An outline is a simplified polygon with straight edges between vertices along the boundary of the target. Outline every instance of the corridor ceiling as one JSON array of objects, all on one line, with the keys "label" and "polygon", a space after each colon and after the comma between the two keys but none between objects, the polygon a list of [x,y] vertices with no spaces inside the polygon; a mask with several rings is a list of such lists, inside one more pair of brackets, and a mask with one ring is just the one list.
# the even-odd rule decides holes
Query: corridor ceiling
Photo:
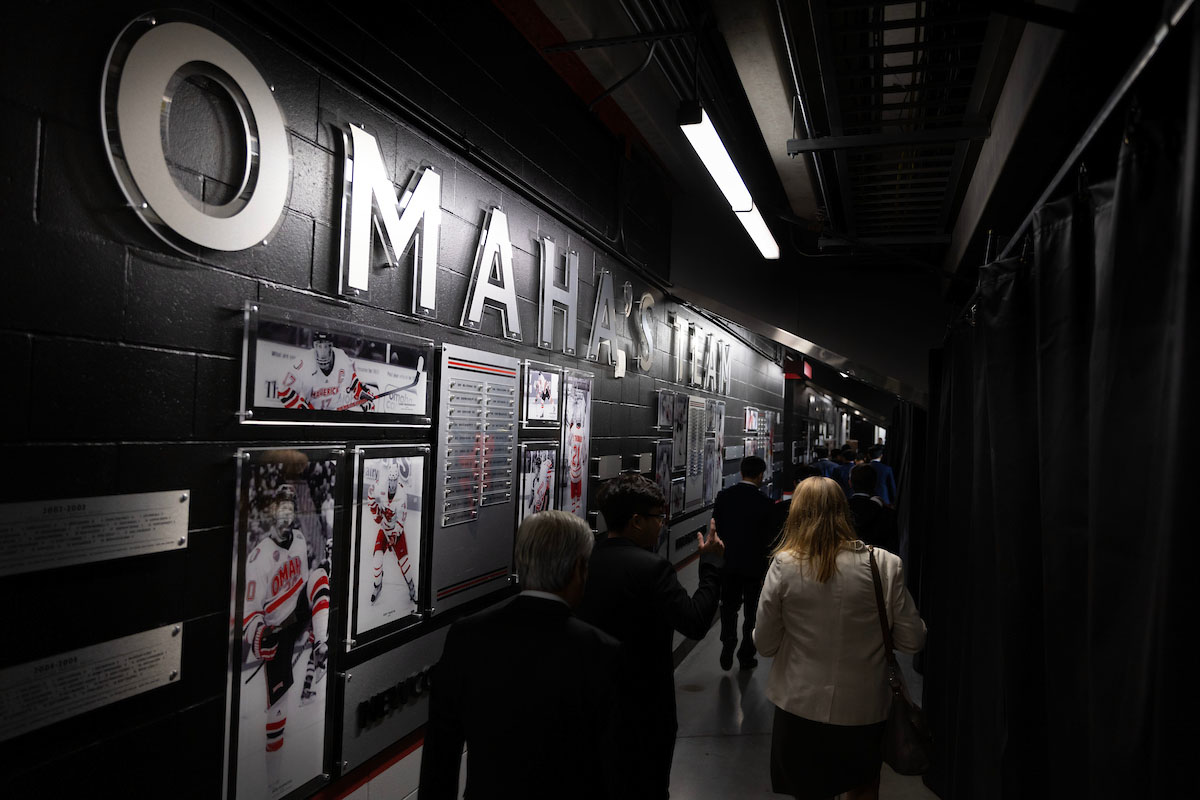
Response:
[{"label": "corridor ceiling", "polygon": [[[1011,235],[1131,61],[1162,10],[1150,2],[1109,14],[1099,0],[922,0],[492,0],[495,5],[613,132],[643,143],[690,202],[701,167],[675,122],[681,103],[699,99],[711,117],[756,202],[809,294],[820,293],[836,311],[812,302],[792,312],[800,322],[758,325],[759,332],[896,394],[920,398],[925,392],[924,363],[975,283],[975,269]],[[715,279],[692,296],[752,329],[762,315],[721,294]],[[843,318],[875,331],[847,333]],[[859,285],[871,287],[863,298],[846,299]]]}]

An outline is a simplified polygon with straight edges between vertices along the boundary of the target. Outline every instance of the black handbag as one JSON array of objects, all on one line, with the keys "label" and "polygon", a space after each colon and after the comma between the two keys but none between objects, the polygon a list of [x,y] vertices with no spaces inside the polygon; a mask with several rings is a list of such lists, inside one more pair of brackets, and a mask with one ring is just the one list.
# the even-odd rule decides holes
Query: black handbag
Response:
[{"label": "black handbag", "polygon": [[920,775],[929,770],[933,754],[933,739],[924,714],[920,707],[911,701],[903,681],[902,673],[895,656],[891,630],[888,624],[880,574],[874,558],[873,548],[868,547],[869,562],[873,580],[877,607],[884,641],[888,675],[887,680],[892,692],[891,706],[885,728],[883,743],[883,760],[897,773],[903,775]]}]

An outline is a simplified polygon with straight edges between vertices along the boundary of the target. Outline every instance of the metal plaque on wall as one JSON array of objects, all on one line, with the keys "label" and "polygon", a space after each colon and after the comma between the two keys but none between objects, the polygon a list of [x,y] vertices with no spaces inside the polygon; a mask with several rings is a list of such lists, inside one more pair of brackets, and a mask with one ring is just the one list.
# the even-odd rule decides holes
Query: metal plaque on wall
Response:
[{"label": "metal plaque on wall", "polygon": [[0,670],[0,742],[45,726],[177,681],[180,676],[182,644],[182,622],[165,626]]},{"label": "metal plaque on wall", "polygon": [[518,417],[520,362],[515,358],[444,343],[441,349],[440,410],[437,444],[435,448],[434,534],[431,541],[431,583],[430,614],[438,613],[508,585],[511,577],[516,488],[514,484]]},{"label": "metal plaque on wall", "polygon": [[342,682],[344,693],[342,735],[342,773],[352,769],[426,723],[428,719],[429,670],[440,657],[448,628],[444,627],[369,660],[347,671]]},{"label": "metal plaque on wall", "polygon": [[186,548],[190,492],[185,489],[144,493],[4,504],[0,505],[0,576],[10,575]]}]

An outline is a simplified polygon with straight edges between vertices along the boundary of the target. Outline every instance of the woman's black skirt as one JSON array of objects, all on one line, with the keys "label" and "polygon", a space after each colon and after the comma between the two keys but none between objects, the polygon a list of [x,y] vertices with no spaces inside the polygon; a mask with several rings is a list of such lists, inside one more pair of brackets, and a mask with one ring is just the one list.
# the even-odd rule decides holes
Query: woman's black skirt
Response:
[{"label": "woman's black skirt", "polygon": [[792,714],[777,707],[774,718],[771,749],[771,774],[773,791],[807,800],[830,798],[840,793],[872,783],[879,776],[882,760],[882,739],[885,722],[859,726],[843,726],[817,722]]}]

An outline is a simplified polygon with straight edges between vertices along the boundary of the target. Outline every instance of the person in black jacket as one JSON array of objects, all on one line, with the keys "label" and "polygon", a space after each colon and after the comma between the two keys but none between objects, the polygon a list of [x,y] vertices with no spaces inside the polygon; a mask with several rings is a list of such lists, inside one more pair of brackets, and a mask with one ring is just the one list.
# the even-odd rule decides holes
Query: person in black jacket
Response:
[{"label": "person in black jacket", "polygon": [[875,494],[877,483],[877,473],[869,464],[855,465],[850,473],[852,493],[848,501],[854,528],[860,539],[869,544],[899,555],[898,531],[895,512],[884,504],[881,498]]},{"label": "person in black jacket", "polygon": [[710,627],[719,602],[719,571],[725,546],[711,525],[707,539],[699,533],[699,586],[691,597],[681,585],[670,562],[652,551],[666,515],[666,500],[656,484],[636,474],[622,474],[605,483],[597,498],[609,532],[597,544],[589,565],[589,578],[578,615],[621,641],[623,659],[620,709],[623,747],[618,765],[613,766],[624,782],[623,798],[664,798],[669,794],[671,764],[677,728],[672,639],[675,630],[692,639],[702,639]]},{"label": "person in black jacket", "polygon": [[769,562],[768,548],[775,532],[769,529],[773,503],[760,491],[766,467],[765,461],[757,456],[748,456],[741,461],[741,482],[720,491],[715,500],[713,515],[717,530],[726,544],[725,565],[721,572],[721,642],[720,666],[727,671],[732,667],[734,651],[738,644],[738,629],[737,622],[739,607],[743,610],[742,644],[737,653],[741,669],[751,669],[757,665],[756,653],[752,637],[758,600]]},{"label": "person in black jacket", "polygon": [[614,686],[620,670],[620,645],[614,638],[571,615],[583,594],[595,537],[582,519],[564,511],[544,511],[526,518],[519,529],[515,556],[522,592],[511,600],[453,623],[448,633],[443,654],[432,675],[429,714],[421,765],[419,796],[422,800],[456,800],[464,742],[467,746],[466,798],[613,798],[621,796],[611,784],[617,730],[615,708],[621,692]]}]

